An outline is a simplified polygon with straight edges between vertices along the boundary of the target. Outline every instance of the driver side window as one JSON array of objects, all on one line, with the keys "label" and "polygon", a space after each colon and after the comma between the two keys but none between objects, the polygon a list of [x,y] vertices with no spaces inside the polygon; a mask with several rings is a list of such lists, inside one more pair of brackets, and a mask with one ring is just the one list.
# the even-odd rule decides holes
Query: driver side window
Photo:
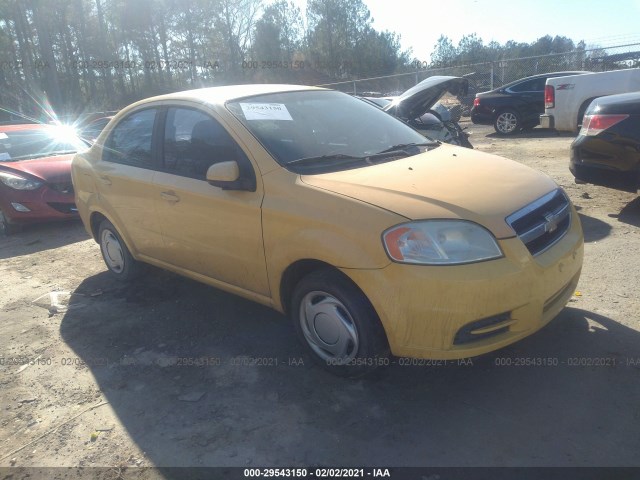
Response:
[{"label": "driver side window", "polygon": [[235,161],[241,164],[242,151],[224,128],[214,119],[203,112],[194,109],[177,107],[168,109],[165,126],[163,164],[164,170],[169,173],[201,180],[205,180],[207,171],[212,164],[227,161]]}]

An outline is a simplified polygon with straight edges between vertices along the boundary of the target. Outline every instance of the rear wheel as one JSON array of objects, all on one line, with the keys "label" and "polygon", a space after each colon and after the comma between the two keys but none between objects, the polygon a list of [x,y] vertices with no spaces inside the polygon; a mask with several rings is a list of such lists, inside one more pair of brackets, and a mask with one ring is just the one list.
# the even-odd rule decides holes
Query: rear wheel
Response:
[{"label": "rear wheel", "polygon": [[520,117],[516,111],[508,109],[510,110],[505,110],[499,113],[494,122],[494,127],[497,133],[504,135],[511,135],[516,133],[520,130],[522,126]]},{"label": "rear wheel", "polygon": [[361,376],[374,370],[379,366],[388,364],[389,349],[385,333],[377,314],[364,294],[345,275],[329,269],[313,272],[304,278],[296,287],[293,294],[291,308],[291,315],[297,334],[311,356],[322,367],[334,374],[347,377]]},{"label": "rear wheel", "polygon": [[110,273],[121,281],[126,282],[135,278],[140,273],[140,263],[135,260],[132,256],[126,245],[112,223],[104,219],[100,225],[98,238],[103,258]]}]

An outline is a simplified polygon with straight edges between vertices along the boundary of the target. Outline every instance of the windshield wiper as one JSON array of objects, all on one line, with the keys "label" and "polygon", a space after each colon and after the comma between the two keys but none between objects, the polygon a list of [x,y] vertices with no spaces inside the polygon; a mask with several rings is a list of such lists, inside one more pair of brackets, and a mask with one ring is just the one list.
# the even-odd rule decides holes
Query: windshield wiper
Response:
[{"label": "windshield wiper", "polygon": [[413,147],[427,146],[432,147],[436,147],[441,144],[438,142],[429,142],[425,143],[410,143],[400,144],[394,145],[382,151],[377,153],[376,155],[387,153],[396,152],[396,151],[401,152],[405,152],[406,154],[406,149]]},{"label": "windshield wiper", "polygon": [[305,157],[287,162],[286,166],[295,165],[302,165],[310,163],[314,163],[323,160],[339,160],[339,163],[352,162],[357,161],[372,164],[379,159],[400,155],[409,156],[413,155],[405,149],[410,147],[429,146],[435,147],[440,145],[436,142],[430,142],[428,143],[412,143],[396,145],[377,153],[363,156],[354,156],[340,153],[324,155],[312,157]]},{"label": "windshield wiper", "polygon": [[287,166],[292,165],[302,165],[306,164],[313,163],[323,160],[334,160],[357,161],[362,161],[366,159],[366,157],[361,157],[338,153],[334,154],[325,155],[310,157],[306,157],[293,160],[286,163]]}]

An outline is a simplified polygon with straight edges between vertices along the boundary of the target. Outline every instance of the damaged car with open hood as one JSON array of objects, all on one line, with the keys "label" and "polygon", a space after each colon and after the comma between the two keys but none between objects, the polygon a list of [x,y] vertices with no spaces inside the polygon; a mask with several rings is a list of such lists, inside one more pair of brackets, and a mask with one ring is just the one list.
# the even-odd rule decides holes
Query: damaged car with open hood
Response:
[{"label": "damaged car with open hood", "polygon": [[459,122],[462,110],[462,105],[455,105],[451,108],[447,108],[438,101],[447,94],[459,99],[467,95],[469,84],[467,78],[450,76],[431,76],[396,97],[361,97],[404,121],[425,136],[438,141],[469,148],[473,148],[469,140],[469,134],[460,127]]},{"label": "damaged car with open hood", "polygon": [[[140,263],[148,263],[266,305],[289,316],[305,350],[321,365],[337,375],[356,376],[390,363],[390,355],[432,359],[461,359],[490,352],[532,335],[559,314],[575,291],[582,267],[583,236],[578,216],[566,193],[551,178],[521,164],[503,158],[430,140],[386,112],[347,94],[322,88],[292,85],[239,85],[192,90],[146,99],[121,110],[104,129],[90,149],[74,156],[72,171],[77,207],[87,230],[99,244],[107,269],[122,283],[144,273]],[[401,114],[412,116],[417,110],[409,109]]]}]

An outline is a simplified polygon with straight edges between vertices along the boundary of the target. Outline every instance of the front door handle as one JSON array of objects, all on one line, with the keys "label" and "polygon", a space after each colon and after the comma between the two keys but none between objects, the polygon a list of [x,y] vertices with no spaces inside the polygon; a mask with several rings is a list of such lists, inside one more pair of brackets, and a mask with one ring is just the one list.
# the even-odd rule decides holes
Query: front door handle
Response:
[{"label": "front door handle", "polygon": [[111,185],[112,183],[111,179],[108,176],[104,175],[99,175],[99,179],[103,184],[107,185]]},{"label": "front door handle", "polygon": [[180,198],[172,191],[168,191],[164,192],[160,192],[162,193],[160,195],[162,199],[171,203],[176,203],[180,201]]}]

